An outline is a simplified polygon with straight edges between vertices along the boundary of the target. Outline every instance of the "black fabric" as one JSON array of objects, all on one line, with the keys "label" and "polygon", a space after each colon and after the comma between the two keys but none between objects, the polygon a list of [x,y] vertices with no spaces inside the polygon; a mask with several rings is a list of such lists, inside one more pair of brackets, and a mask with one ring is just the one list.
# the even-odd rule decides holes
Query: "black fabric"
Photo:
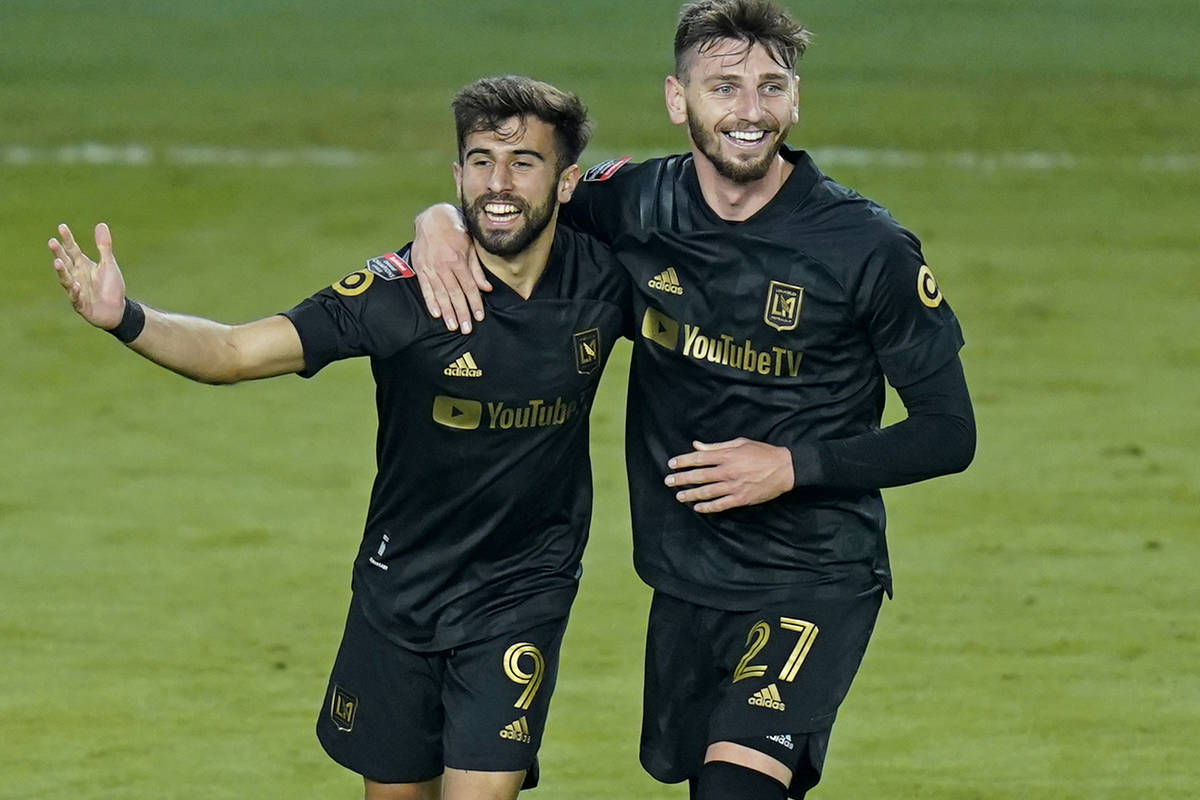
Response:
[{"label": "black fabric", "polygon": [[706,763],[690,788],[690,800],[787,800],[787,791],[784,785],[771,776],[743,766],[719,761]]},{"label": "black fabric", "polygon": [[331,758],[351,770],[379,783],[415,783],[429,780],[443,773],[443,767],[474,771],[525,772],[525,789],[536,785],[539,776],[536,761],[557,676],[559,653],[566,619],[555,620],[492,639],[438,653],[415,653],[390,642],[368,623],[356,598],[352,604],[316,727],[318,739]]},{"label": "black fabric", "polygon": [[720,741],[743,743],[793,767],[792,756],[800,760],[807,733],[828,732],[860,666],[880,608],[883,591],[878,587],[859,597],[822,596],[818,589],[811,598],[747,612],[731,612],[695,605],[656,590],[651,606],[647,634],[640,760],[647,772],[662,782],[677,782],[697,774],[709,745]]},{"label": "black fabric", "polygon": [[791,448],[796,487],[814,486],[842,489],[872,489],[903,485],[963,470],[973,459],[976,441],[974,414],[960,359],[956,357],[928,376],[897,390],[907,412],[907,418],[888,427],[844,439],[817,443],[802,443]]},{"label": "black fabric", "polygon": [[[376,385],[377,467],[365,529],[353,573],[353,587],[370,622],[393,641],[412,650],[438,651],[565,615],[575,595],[592,507],[587,417],[613,341],[628,330],[628,282],[614,259],[598,241],[559,227],[546,269],[528,300],[500,289],[487,297],[488,315],[467,338],[428,317],[417,282],[408,271],[367,268],[354,272],[287,312],[301,338],[308,377],[335,359],[369,355]],[[329,411],[329,424],[336,426],[340,415],[361,414],[362,409]],[[407,249],[371,261],[403,257]]]},{"label": "black fabric", "polygon": [[[918,238],[896,222],[884,208],[823,175],[805,152],[784,149],[792,170],[777,195],[747,221],[721,220],[704,201],[690,154],[625,165],[605,179],[582,183],[559,219],[609,242],[632,279],[637,324],[628,405],[626,446],[637,571],[650,585],[683,599],[733,610],[751,609],[799,595],[816,585],[841,585],[849,596],[876,584],[890,588],[884,509],[878,486],[803,486],[767,503],[716,514],[699,514],[674,499],[674,489],[664,486],[668,458],[691,451],[693,440],[714,442],[743,437],[789,448],[815,448],[879,431],[887,381],[898,388],[917,385],[955,359],[963,341],[958,321],[927,268]],[[839,464],[836,447],[828,458],[832,472]]]}]

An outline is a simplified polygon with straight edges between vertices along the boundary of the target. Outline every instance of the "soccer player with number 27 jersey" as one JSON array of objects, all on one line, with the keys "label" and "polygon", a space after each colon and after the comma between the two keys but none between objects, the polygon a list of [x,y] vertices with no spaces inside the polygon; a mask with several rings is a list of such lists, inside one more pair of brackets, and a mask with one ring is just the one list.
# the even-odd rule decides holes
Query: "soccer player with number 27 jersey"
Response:
[{"label": "soccer player with number 27 jersey", "polygon": [[[636,569],[654,591],[647,638],[641,761],[656,779],[691,782],[692,800],[801,797],[819,780],[834,719],[863,657],[884,594],[892,592],[880,490],[964,469],[974,456],[974,418],[960,361],[961,329],[924,259],[919,241],[881,207],[823,175],[807,154],[783,145],[799,114],[796,65],[810,34],[771,0],[699,0],[683,7],[675,37],[676,71],[664,84],[669,117],[689,130],[690,153],[634,164],[619,159],[590,169],[561,220],[609,243],[633,281],[636,332],[630,381],[626,444]],[[457,245],[445,209],[433,209],[418,220],[418,246],[424,229],[449,245],[439,271],[449,287]],[[881,429],[885,379],[897,388],[907,419]],[[479,302],[469,284],[467,303]]]}]

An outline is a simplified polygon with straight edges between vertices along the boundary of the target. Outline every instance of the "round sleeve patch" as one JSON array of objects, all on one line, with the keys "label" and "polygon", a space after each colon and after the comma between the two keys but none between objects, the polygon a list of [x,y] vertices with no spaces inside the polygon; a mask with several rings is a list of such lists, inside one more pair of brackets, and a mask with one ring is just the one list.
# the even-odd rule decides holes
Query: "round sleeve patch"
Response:
[{"label": "round sleeve patch", "polygon": [[351,273],[333,284],[332,288],[337,292],[345,296],[357,296],[366,291],[374,281],[375,275],[370,271],[365,269]]},{"label": "round sleeve patch", "polygon": [[929,308],[936,308],[943,302],[943,296],[937,283],[931,271],[928,266],[922,265],[918,273],[917,282],[918,294],[922,303]]}]

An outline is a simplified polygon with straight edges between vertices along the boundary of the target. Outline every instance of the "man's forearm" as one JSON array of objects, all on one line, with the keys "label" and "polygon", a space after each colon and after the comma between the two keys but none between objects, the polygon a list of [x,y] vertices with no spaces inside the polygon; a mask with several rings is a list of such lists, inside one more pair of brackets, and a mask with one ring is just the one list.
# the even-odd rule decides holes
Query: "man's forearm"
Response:
[{"label": "man's forearm", "polygon": [[796,487],[819,487],[853,489],[875,489],[904,485],[964,470],[973,459],[976,440],[975,420],[960,362],[957,358],[928,378],[899,392],[909,414],[905,420],[882,429],[838,440],[801,443],[791,447]]},{"label": "man's forearm", "polygon": [[298,337],[292,324],[285,317],[272,317],[245,325],[233,326],[198,317],[161,311],[143,305],[146,319],[143,331],[127,345],[136,352],[155,363],[190,379],[209,384],[226,384],[302,370],[304,365]]}]

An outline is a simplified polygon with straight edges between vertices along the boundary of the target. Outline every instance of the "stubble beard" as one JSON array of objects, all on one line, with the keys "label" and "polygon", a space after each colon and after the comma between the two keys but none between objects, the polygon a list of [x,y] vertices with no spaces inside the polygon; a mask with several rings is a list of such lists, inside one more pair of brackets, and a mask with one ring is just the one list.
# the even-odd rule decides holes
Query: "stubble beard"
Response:
[{"label": "stubble beard", "polygon": [[[460,206],[467,229],[474,242],[493,255],[506,258],[515,256],[530,246],[544,231],[552,219],[555,209],[556,186],[550,192],[542,204],[531,206],[519,197],[493,194],[481,194],[469,205],[460,193]],[[491,202],[502,202],[512,204],[520,209],[524,222],[520,227],[510,231],[488,230],[481,221],[487,216],[483,206]]]},{"label": "stubble beard", "polygon": [[765,177],[786,139],[790,126],[779,128],[774,130],[766,129],[766,135],[774,138],[773,144],[760,158],[750,161],[736,160],[725,155],[721,148],[721,134],[713,132],[705,128],[689,109],[687,113],[687,121],[692,140],[700,151],[712,164],[720,176],[736,184],[750,184]]}]

